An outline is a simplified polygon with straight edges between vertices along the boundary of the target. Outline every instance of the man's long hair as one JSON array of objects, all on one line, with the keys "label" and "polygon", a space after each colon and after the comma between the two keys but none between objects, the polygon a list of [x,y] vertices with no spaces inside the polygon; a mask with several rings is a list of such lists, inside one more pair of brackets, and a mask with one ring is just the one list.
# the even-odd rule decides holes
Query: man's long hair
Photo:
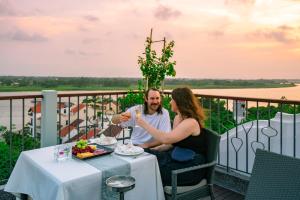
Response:
[{"label": "man's long hair", "polygon": [[195,96],[192,91],[188,88],[184,87],[185,88],[177,88],[172,91],[172,98],[176,103],[178,109],[183,118],[193,118],[197,120],[201,128],[205,127],[204,126],[205,115],[201,106],[200,105],[199,101]]},{"label": "man's long hair", "polygon": [[[163,98],[161,93],[160,90],[159,90],[155,88],[150,88],[145,92],[144,96],[145,94],[145,99],[149,99],[148,98],[149,93],[152,89],[152,91],[156,91],[159,92],[161,101],[159,106],[157,110],[155,111],[159,114],[162,114],[162,106]],[[147,100],[144,100],[144,114],[149,114],[148,105],[146,101]]]}]

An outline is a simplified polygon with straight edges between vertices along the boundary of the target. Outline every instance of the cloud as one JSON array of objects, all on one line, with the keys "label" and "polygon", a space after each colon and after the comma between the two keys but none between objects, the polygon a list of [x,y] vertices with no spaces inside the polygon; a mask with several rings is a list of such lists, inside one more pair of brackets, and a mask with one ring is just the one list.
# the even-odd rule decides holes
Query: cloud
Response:
[{"label": "cloud", "polygon": [[224,3],[226,5],[253,5],[255,4],[255,0],[225,0]]},{"label": "cloud", "polygon": [[66,49],[65,52],[65,54],[73,56],[78,56],[76,55],[83,56],[98,56],[102,54],[98,52],[88,52],[80,50],[68,49]]},{"label": "cloud", "polygon": [[22,30],[18,29],[15,30],[10,32],[4,33],[0,35],[0,39],[5,40],[23,41],[28,42],[43,42],[48,41],[48,38],[38,33],[36,33],[30,34]]},{"label": "cloud", "polygon": [[224,6],[232,12],[238,14],[240,16],[251,16],[253,9],[255,9],[255,5],[256,1],[254,0],[225,0],[224,2]]},{"label": "cloud", "polygon": [[177,10],[175,10],[169,7],[161,5],[159,5],[155,10],[154,16],[158,19],[163,20],[168,20],[172,18],[176,18],[180,16],[181,14],[181,12]]},{"label": "cloud", "polygon": [[82,17],[84,18],[84,19],[90,22],[98,22],[99,20],[99,18],[95,16],[91,15],[86,15]]},{"label": "cloud", "polygon": [[75,55],[76,53],[77,52],[71,49],[66,49],[65,52],[65,54],[70,55]]},{"label": "cloud", "polygon": [[297,31],[297,29],[286,25],[282,25],[284,26],[280,26],[274,29],[268,29],[258,30],[252,33],[248,34],[249,37],[257,39],[274,40],[281,43],[290,43],[300,39],[292,35],[292,33]]},{"label": "cloud", "polygon": [[83,25],[79,25],[78,30],[82,32],[88,32],[89,30],[87,27]]},{"label": "cloud", "polygon": [[128,39],[134,39],[134,40],[138,39],[143,38],[143,36],[139,34],[135,33],[129,33],[124,36]]},{"label": "cloud", "polygon": [[11,35],[12,36],[11,39],[14,40],[21,41],[38,42],[43,42],[48,40],[47,38],[42,35],[37,33],[31,34],[29,34],[21,30],[17,30],[16,32]]},{"label": "cloud", "polygon": [[290,26],[284,25],[280,26],[277,28],[283,31],[290,31],[294,30],[294,28]]},{"label": "cloud", "polygon": [[98,56],[102,54],[98,52],[88,52],[80,50],[78,52],[79,55],[84,56]]},{"label": "cloud", "polygon": [[209,36],[213,36],[213,37],[217,38],[221,37],[225,35],[225,32],[224,31],[216,30],[214,31],[208,32]]},{"label": "cloud", "polygon": [[16,12],[8,0],[3,0],[1,1],[0,2],[0,16],[15,16],[17,15]]},{"label": "cloud", "polygon": [[82,43],[85,44],[90,44],[95,43],[100,41],[100,39],[98,38],[86,38],[82,40]]}]

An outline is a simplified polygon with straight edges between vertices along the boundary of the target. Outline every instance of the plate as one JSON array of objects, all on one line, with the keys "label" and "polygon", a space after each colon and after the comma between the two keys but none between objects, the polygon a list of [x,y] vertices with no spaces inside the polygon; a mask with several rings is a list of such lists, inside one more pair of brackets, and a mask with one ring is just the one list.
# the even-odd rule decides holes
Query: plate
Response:
[{"label": "plate", "polygon": [[113,152],[113,150],[109,148],[105,147],[95,143],[92,143],[88,145],[94,145],[96,146],[96,150],[92,153],[91,152],[90,156],[84,157],[82,157],[75,155],[72,156],[81,160],[84,160],[92,158],[101,156],[109,154]]},{"label": "plate", "polygon": [[92,141],[97,144],[105,146],[113,145],[117,143],[117,141],[115,137],[101,137],[99,138],[93,139]]},{"label": "plate", "polygon": [[118,145],[115,150],[114,152],[117,154],[121,155],[130,156],[136,156],[141,154],[144,153],[144,149],[138,146],[128,145]]}]

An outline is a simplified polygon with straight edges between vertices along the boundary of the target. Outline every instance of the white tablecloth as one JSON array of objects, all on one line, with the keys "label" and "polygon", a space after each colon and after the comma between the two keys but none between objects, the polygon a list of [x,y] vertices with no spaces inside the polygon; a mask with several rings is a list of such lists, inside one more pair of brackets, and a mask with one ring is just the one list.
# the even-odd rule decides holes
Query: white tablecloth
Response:
[{"label": "white tablecloth", "polygon": [[[101,181],[102,175],[101,171],[81,160],[73,159],[67,161],[55,162],[53,154],[53,147],[48,147],[44,148],[22,152],[17,162],[5,188],[5,191],[17,193],[24,193],[29,195],[35,200],[97,200],[101,199]],[[136,184],[134,189],[125,193],[125,199],[130,200],[164,200],[163,189],[156,157],[146,153],[136,158],[113,155],[130,162],[131,174],[136,180]],[[100,158],[92,158],[94,159],[101,159]]]}]

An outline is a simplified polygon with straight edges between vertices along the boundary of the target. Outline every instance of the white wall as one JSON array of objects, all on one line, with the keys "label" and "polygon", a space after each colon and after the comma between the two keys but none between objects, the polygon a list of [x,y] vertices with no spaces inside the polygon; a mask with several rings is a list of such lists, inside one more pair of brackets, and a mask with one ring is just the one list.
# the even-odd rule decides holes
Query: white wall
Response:
[{"label": "white wall", "polygon": [[[287,155],[293,156],[294,142],[294,115],[290,114],[282,113],[282,135],[280,132],[280,113],[277,113],[275,117],[270,120],[270,127],[267,120],[258,120],[258,127],[257,125],[257,121],[252,121],[238,126],[236,132],[236,127],[228,131],[228,135],[226,132],[222,135],[220,143],[220,164],[227,166],[227,142],[228,140],[229,156],[229,167],[251,173],[255,154],[254,152],[257,148],[261,148],[267,150],[270,148],[270,151],[280,153],[280,141],[282,141],[282,154]],[[296,157],[300,158],[300,114],[296,114]],[[246,169],[247,163],[247,155],[248,157],[248,170]],[[258,128],[258,139],[257,136],[257,126]],[[268,138],[271,138],[269,143]],[[277,131],[277,136],[276,133],[276,129]]]}]

